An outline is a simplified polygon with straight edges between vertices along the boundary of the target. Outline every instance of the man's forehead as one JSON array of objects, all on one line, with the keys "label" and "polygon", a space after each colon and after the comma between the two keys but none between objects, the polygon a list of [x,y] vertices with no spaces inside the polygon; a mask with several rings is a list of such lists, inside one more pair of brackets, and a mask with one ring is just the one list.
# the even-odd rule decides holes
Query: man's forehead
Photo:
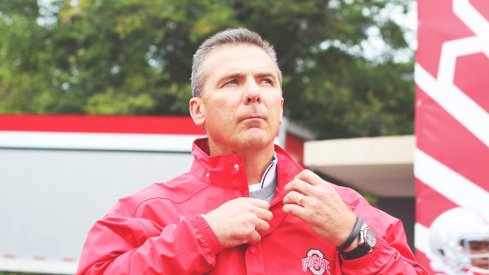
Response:
[{"label": "man's forehead", "polygon": [[[203,67],[206,72],[206,74],[225,67],[226,72],[234,71],[236,73],[245,69],[247,69],[246,66],[253,66],[253,69],[258,70],[262,73],[267,73],[275,75],[278,77],[277,73],[278,69],[277,65],[271,57],[267,53],[265,50],[253,44],[243,43],[235,43],[231,44],[224,44],[213,49],[205,59],[203,63]],[[248,62],[247,55],[251,54],[256,55],[257,59],[255,59],[253,63]],[[238,63],[232,62],[241,58],[243,62]]]},{"label": "man's forehead", "polygon": [[207,57],[204,61],[204,63],[214,60],[218,57],[223,58],[237,58],[242,56],[246,52],[248,53],[253,52],[259,55],[262,55],[264,61],[268,61],[272,64],[276,64],[275,63],[265,50],[253,44],[245,43],[230,43],[228,44],[224,44],[217,47],[211,50]]}]

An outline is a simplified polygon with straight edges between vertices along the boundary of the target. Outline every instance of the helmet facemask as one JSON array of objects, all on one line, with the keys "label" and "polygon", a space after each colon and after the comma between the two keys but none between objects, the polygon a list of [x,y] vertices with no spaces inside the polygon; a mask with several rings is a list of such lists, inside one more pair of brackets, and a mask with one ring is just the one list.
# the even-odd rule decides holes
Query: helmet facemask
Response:
[{"label": "helmet facemask", "polygon": [[462,248],[463,252],[463,257],[465,258],[469,268],[473,272],[479,274],[489,274],[489,233],[487,234],[467,234],[460,236],[460,244]]}]

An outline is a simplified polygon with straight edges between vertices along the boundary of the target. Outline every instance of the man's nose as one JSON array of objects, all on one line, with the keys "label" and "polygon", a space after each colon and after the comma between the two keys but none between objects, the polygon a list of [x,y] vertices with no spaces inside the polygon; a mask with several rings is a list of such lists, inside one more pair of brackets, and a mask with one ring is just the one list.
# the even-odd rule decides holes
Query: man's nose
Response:
[{"label": "man's nose", "polygon": [[246,86],[246,102],[247,104],[256,103],[261,103],[260,87],[259,87],[258,83],[256,83],[255,79],[250,79],[252,80],[249,80]]}]

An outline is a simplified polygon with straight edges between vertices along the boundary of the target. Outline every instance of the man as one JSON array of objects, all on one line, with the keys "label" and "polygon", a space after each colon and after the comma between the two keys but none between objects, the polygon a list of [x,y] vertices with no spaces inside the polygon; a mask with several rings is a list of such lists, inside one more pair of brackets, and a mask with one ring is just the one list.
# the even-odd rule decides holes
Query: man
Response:
[{"label": "man", "polygon": [[472,275],[489,274],[489,217],[484,217],[483,213],[479,213],[462,207],[457,207],[446,211],[440,215],[435,219],[430,227],[430,246],[432,254],[430,257],[432,258],[431,265],[433,270],[452,275],[468,274]]},{"label": "man", "polygon": [[97,222],[89,234],[81,257],[78,274],[333,274],[428,274],[417,263],[406,242],[405,234],[400,221],[372,207],[355,191],[328,183],[310,171],[304,170],[282,149],[273,143],[282,120],[283,102],[281,86],[282,78],[273,48],[257,34],[245,29],[233,29],[218,33],[203,43],[194,56],[191,77],[193,96],[189,104],[190,113],[195,123],[204,127],[208,138],[194,141],[193,150],[194,161],[189,172],[167,182],[153,185],[129,197],[123,199],[101,220]]}]

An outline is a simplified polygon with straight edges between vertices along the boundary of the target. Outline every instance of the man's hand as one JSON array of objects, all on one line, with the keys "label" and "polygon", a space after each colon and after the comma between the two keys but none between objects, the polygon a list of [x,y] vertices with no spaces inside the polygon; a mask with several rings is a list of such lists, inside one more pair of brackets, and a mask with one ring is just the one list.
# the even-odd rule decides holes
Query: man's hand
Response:
[{"label": "man's hand", "polygon": [[343,201],[334,189],[332,185],[319,177],[319,176],[308,170],[304,170],[285,186],[286,195],[283,200],[284,204],[283,210],[287,213],[291,214],[301,219],[309,225],[313,230],[327,241],[332,243],[337,246],[341,245],[348,237],[352,230],[356,220],[356,216]]},{"label": "man's hand", "polygon": [[205,215],[206,219],[224,247],[234,247],[246,243],[253,243],[261,240],[261,235],[269,229],[269,222],[272,218],[272,214],[269,210],[269,203],[262,200],[242,197],[227,202]]}]

